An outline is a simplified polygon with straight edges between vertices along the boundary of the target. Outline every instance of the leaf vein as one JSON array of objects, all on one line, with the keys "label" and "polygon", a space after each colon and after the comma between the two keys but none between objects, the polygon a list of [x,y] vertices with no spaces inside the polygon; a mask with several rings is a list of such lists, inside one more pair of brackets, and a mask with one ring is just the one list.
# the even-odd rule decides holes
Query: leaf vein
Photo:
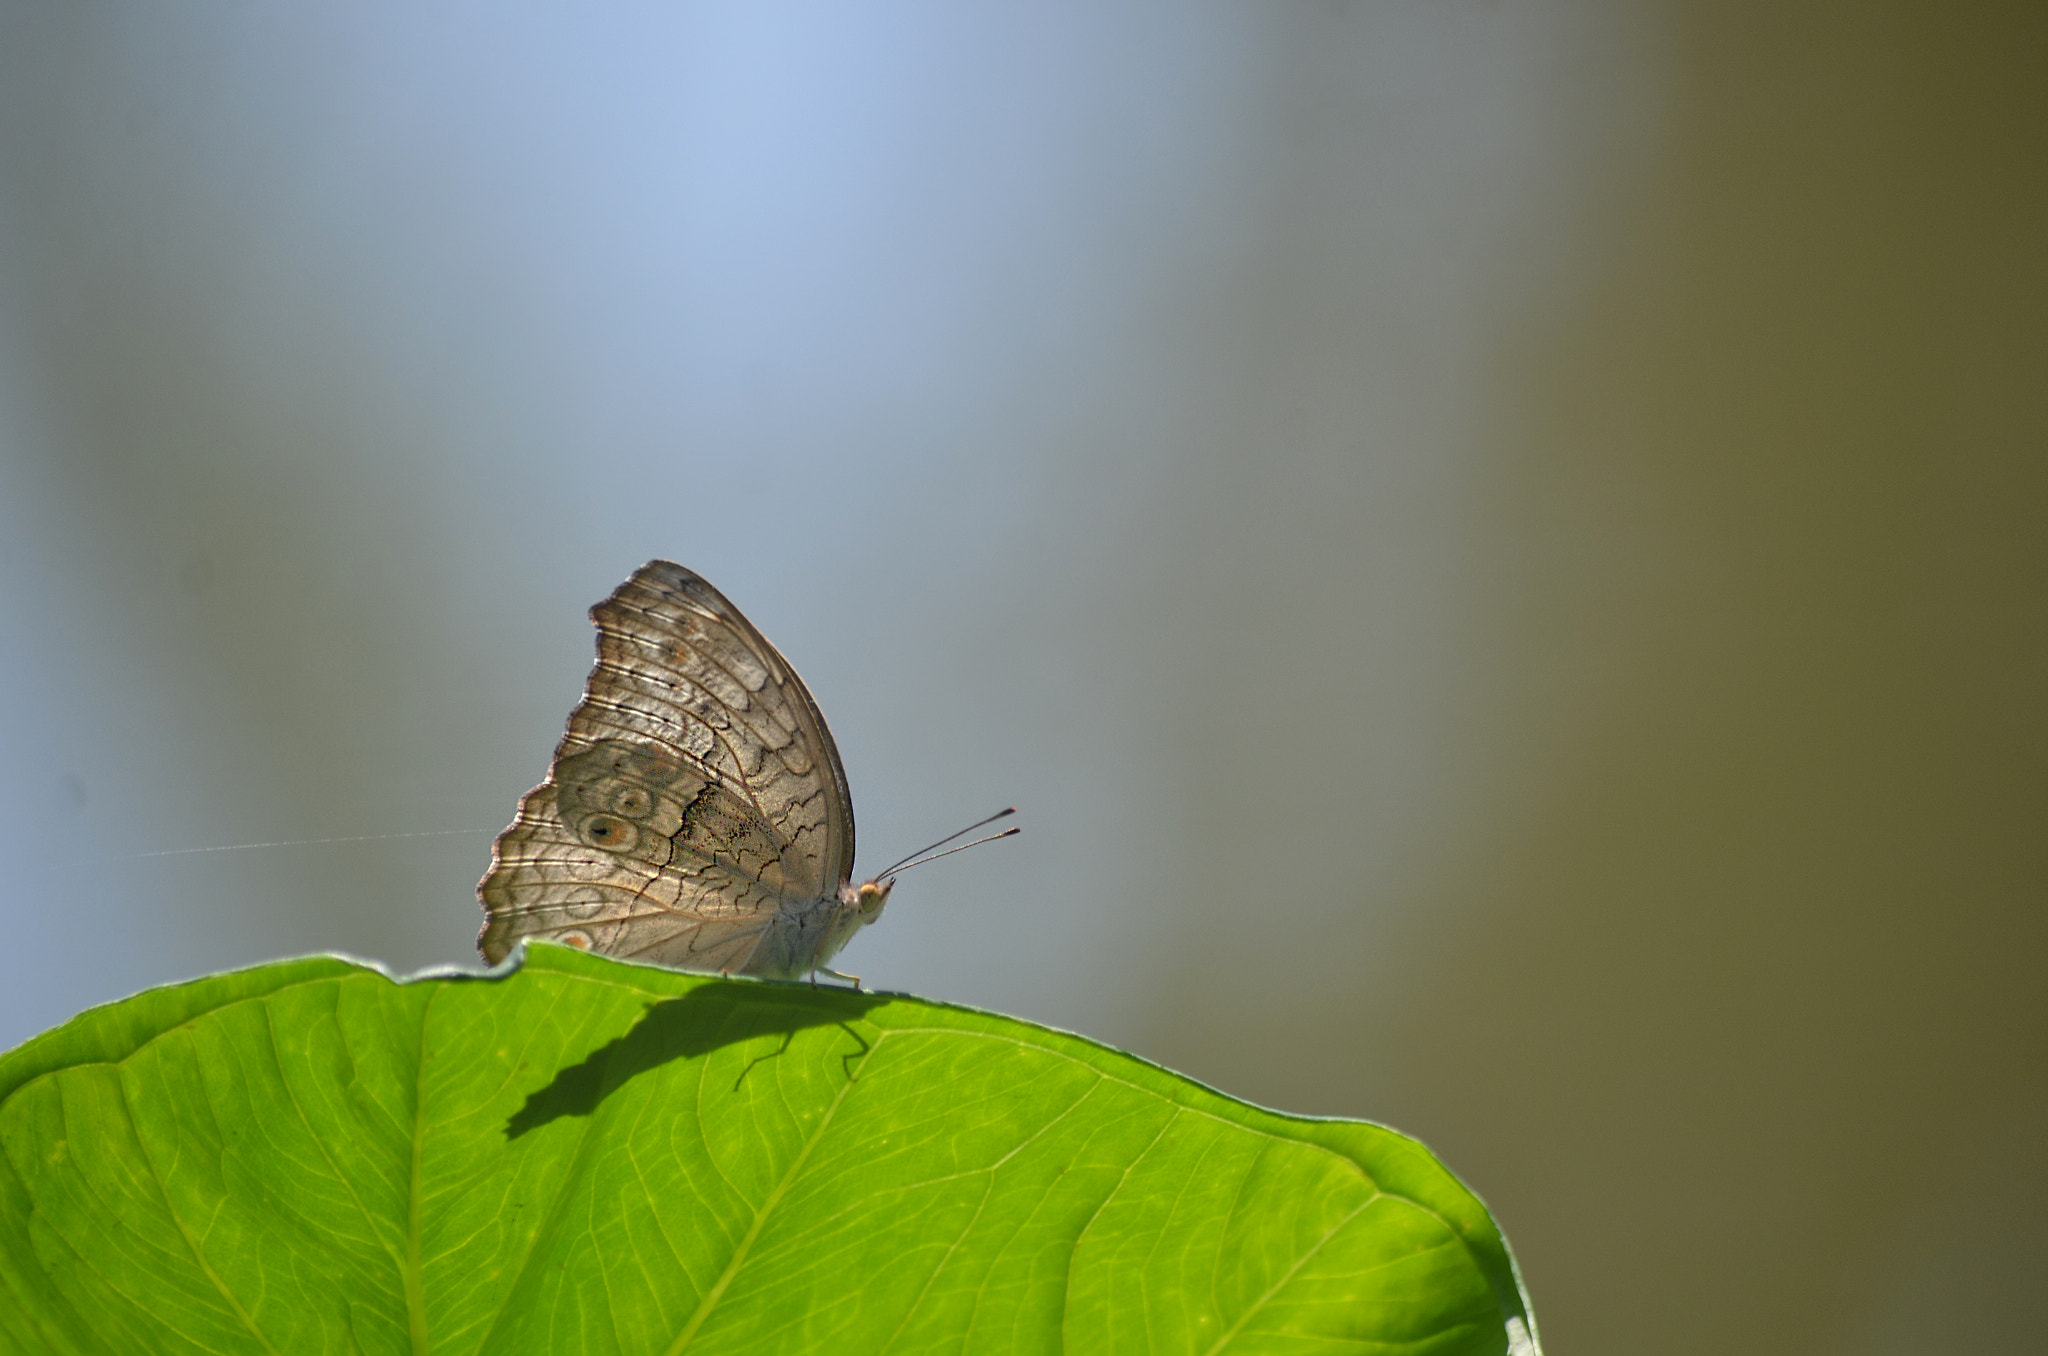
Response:
[{"label": "leaf vein", "polygon": [[129,1123],[135,1129],[137,1145],[155,1183],[166,1214],[174,1224],[199,1268],[234,1313],[266,1351],[276,1356],[277,1350],[211,1264],[172,1203],[167,1184],[143,1138],[128,1091],[126,1078],[117,1075],[114,1081]]},{"label": "leaf vein", "polygon": [[687,1323],[667,1349],[667,1356],[679,1356],[689,1345],[744,1264],[755,1242],[775,1208],[800,1175],[811,1154],[830,1128],[849,1091],[857,1085],[859,1074],[888,1037],[888,1031],[877,1036],[840,1089],[816,1127],[806,1138],[795,1159],[758,1208],[753,1222],[735,1249],[732,1257]]}]

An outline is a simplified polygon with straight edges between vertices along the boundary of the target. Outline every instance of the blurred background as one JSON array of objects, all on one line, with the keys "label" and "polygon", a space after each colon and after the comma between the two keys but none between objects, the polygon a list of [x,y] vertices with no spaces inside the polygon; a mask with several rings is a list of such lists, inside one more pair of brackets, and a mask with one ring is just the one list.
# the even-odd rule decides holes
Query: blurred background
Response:
[{"label": "blurred background", "polygon": [[1383,1120],[1423,1138],[1491,1204],[1517,1248],[1553,1353],[2041,1351],[2048,1232],[2048,211],[2048,7],[1447,2],[1427,5],[254,5],[0,6],[0,837],[1,1045],[141,986],[294,953],[338,948],[406,967],[470,959],[489,841],[545,767],[592,655],[585,610],[650,556],[679,559],[727,591],[807,676],[846,755],[868,869],[1001,804],[1021,804],[1026,836],[915,872],[842,962],[874,985],[994,1008],[1098,1036],[1270,1106]]}]

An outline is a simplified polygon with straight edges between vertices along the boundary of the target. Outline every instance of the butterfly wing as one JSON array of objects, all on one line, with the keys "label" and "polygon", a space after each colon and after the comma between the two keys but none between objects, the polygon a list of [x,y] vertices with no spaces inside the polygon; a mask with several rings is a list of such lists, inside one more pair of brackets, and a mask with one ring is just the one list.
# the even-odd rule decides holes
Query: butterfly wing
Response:
[{"label": "butterfly wing", "polygon": [[495,964],[524,936],[552,938],[600,952],[698,970],[745,971],[776,914],[833,896],[850,871],[855,843],[850,798],[839,756],[813,698],[780,653],[713,586],[680,565],[654,560],[590,612],[598,633],[598,657],[546,780],[523,798],[516,819],[494,844],[492,867],[477,888],[487,916],[478,949]]}]

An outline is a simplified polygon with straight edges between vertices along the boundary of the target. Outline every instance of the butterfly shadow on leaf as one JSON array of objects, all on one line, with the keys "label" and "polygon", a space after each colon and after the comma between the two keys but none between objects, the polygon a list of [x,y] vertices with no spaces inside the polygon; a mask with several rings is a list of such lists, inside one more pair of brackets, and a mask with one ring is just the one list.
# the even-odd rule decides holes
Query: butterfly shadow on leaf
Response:
[{"label": "butterfly shadow on leaf", "polygon": [[733,1086],[737,1089],[755,1065],[786,1052],[798,1031],[837,1024],[860,1045],[847,1059],[865,1054],[869,1044],[849,1023],[890,1000],[885,996],[835,989],[813,989],[808,986],[711,981],[679,997],[652,1003],[631,1029],[560,1072],[508,1119],[503,1133],[512,1140],[563,1116],[588,1116],[609,1096],[635,1077],[676,1060],[703,1056],[723,1047],[765,1036],[782,1035],[781,1045],[746,1062]]}]

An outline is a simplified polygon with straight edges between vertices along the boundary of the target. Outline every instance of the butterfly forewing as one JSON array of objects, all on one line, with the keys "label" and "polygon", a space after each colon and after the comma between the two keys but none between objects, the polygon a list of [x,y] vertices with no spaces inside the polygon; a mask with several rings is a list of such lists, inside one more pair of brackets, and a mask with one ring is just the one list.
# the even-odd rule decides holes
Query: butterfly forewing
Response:
[{"label": "butterfly forewing", "polygon": [[666,561],[647,564],[590,614],[599,631],[597,660],[546,780],[523,799],[517,817],[494,846],[492,867],[478,887],[487,917],[478,947],[495,964],[524,936],[551,937],[602,952],[695,969],[745,971],[776,913],[836,896],[851,867],[853,824],[843,768],[817,707],[793,669],[723,596],[693,572]]}]

